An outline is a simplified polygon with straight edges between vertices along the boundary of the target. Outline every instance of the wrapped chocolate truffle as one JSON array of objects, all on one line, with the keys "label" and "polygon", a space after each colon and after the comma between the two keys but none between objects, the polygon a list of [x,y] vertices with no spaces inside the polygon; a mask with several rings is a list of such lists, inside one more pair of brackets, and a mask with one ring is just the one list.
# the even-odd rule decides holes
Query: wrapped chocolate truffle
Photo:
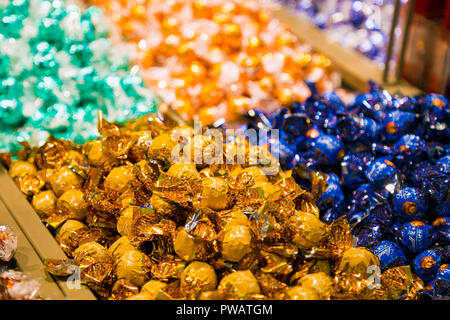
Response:
[{"label": "wrapped chocolate truffle", "polygon": [[219,282],[218,290],[224,292],[223,294],[229,295],[238,299],[247,298],[254,294],[259,294],[261,290],[257,280],[254,276],[251,271],[245,270],[247,271],[238,271],[230,274],[221,279],[220,284]]},{"label": "wrapped chocolate truffle", "polygon": [[35,300],[39,298],[39,294],[40,284],[37,280],[33,279],[22,272],[13,270],[9,270],[0,273],[0,296],[1,300]]},{"label": "wrapped chocolate truffle", "polygon": [[4,262],[8,262],[11,260],[15,253],[17,249],[17,237],[13,231],[12,228],[6,225],[0,225],[0,261]]},{"label": "wrapped chocolate truffle", "polygon": [[119,279],[125,279],[129,281],[133,284],[139,287],[143,286],[148,279],[149,281],[150,265],[150,259],[143,253],[137,250],[131,249],[132,250],[127,250],[120,255],[115,262],[115,273]]},{"label": "wrapped chocolate truffle", "polygon": [[180,289],[197,294],[203,291],[210,291],[215,289],[217,285],[217,277],[213,267],[206,263],[195,261],[186,266],[180,276]]}]

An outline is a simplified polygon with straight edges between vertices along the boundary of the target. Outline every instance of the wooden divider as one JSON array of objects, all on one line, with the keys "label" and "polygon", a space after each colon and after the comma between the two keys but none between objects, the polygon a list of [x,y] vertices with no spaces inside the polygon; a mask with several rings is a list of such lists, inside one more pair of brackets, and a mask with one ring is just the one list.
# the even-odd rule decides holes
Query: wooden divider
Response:
[{"label": "wooden divider", "polygon": [[67,285],[66,278],[53,276],[46,272],[42,263],[43,259],[50,258],[62,259],[67,257],[58,244],[50,232],[45,227],[36,213],[14,182],[9,176],[4,167],[0,166],[0,224],[3,223],[10,225],[18,231],[19,241],[19,249],[15,256],[21,270],[43,280],[43,291],[45,294],[45,298],[52,299],[87,300],[97,299],[87,286],[82,285],[80,289],[70,289]]}]

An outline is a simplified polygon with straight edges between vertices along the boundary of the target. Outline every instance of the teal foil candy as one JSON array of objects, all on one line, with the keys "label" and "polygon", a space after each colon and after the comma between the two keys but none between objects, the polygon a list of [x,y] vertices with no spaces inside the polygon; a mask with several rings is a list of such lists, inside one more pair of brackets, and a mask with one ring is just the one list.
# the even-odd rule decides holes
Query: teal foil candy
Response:
[{"label": "teal foil candy", "polygon": [[131,71],[128,57],[112,45],[108,39],[107,21],[99,7],[90,7],[83,11],[76,5],[59,0],[12,0],[0,2],[0,152],[14,152],[20,149],[19,141],[28,141],[33,145],[42,145],[49,135],[70,140],[80,144],[97,137],[97,112],[101,110],[108,121],[126,122],[157,111],[157,99],[145,86],[141,78]]}]

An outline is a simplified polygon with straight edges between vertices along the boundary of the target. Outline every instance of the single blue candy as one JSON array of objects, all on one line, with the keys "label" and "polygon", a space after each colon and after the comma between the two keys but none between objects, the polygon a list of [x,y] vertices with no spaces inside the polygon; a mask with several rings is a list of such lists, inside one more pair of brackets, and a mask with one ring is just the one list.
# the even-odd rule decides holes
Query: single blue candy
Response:
[{"label": "single blue candy", "polygon": [[423,252],[417,255],[413,263],[413,267],[415,274],[419,276],[424,282],[428,282],[434,279],[435,276],[441,263],[441,257],[435,250],[431,249]]},{"label": "single blue candy", "polygon": [[315,129],[311,129],[305,134],[307,135],[306,146],[308,150],[307,154],[316,160],[319,164],[328,165],[333,165],[339,162],[340,159],[345,155],[344,146],[340,140],[334,136],[326,134],[320,133]]},{"label": "single blue candy", "polygon": [[384,188],[388,186],[392,189],[394,188],[398,181],[397,174],[397,170],[395,166],[391,161],[391,157],[383,157],[375,160],[370,163],[365,173],[366,176],[370,183],[377,188]]},{"label": "single blue candy", "polygon": [[442,216],[434,220],[432,224],[434,233],[433,237],[435,242],[441,243],[444,245],[450,245],[450,217]]},{"label": "single blue candy", "polygon": [[430,243],[431,237],[430,230],[430,226],[421,221],[410,221],[412,222],[407,222],[403,225],[401,233],[401,237],[400,241],[404,250],[410,253],[418,253],[427,249],[427,248]]},{"label": "single blue candy", "polygon": [[402,249],[395,243],[391,241],[384,240],[372,250],[375,255],[377,255],[380,261],[380,266],[382,270],[384,270],[395,267],[405,265],[406,263],[406,258],[404,253]]},{"label": "single blue candy", "polygon": [[394,208],[397,215],[403,219],[410,221],[415,220],[419,220],[423,216],[427,209],[426,199],[421,191],[416,188],[410,187],[406,187],[397,192],[394,196]]},{"label": "single blue candy", "polygon": [[416,161],[424,149],[425,144],[424,140],[417,136],[412,134],[406,134],[399,139],[394,145],[394,150],[396,154],[405,158],[409,161]]},{"label": "single blue candy", "polygon": [[441,265],[437,272],[435,279],[435,287],[438,294],[444,296],[449,296],[450,294],[450,268],[448,264],[444,264],[442,265]]},{"label": "single blue candy", "polygon": [[450,110],[449,106],[448,101],[444,96],[435,94],[427,94],[425,105],[422,111],[423,118],[423,122],[427,130],[426,134],[426,138],[430,138],[434,140],[439,140],[447,142],[450,134],[449,122],[450,118]]},{"label": "single blue candy", "polygon": [[328,173],[328,177],[327,181],[328,185],[326,189],[319,199],[317,204],[321,210],[322,210],[328,207],[339,207],[343,204],[344,200],[344,196],[339,178],[336,174]]},{"label": "single blue candy", "polygon": [[360,125],[361,134],[359,138],[360,140],[366,143],[370,143],[375,141],[379,138],[380,128],[381,128],[379,124],[374,120],[368,117],[364,117],[357,119],[358,121],[359,127]]},{"label": "single blue candy", "polygon": [[383,124],[383,133],[386,138],[391,141],[397,140],[403,135],[413,130],[416,117],[414,113],[396,110],[387,113],[384,119]]}]

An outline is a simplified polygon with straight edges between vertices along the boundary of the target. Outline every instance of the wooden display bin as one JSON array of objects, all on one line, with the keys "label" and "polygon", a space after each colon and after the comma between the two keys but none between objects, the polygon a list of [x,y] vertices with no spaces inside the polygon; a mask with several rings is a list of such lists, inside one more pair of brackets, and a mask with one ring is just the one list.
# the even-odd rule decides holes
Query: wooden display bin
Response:
[{"label": "wooden display bin", "polygon": [[0,225],[8,225],[12,227],[16,233],[18,238],[18,247],[14,257],[20,270],[33,277],[41,283],[40,295],[43,299],[62,300],[95,300],[96,298],[87,286],[82,285],[80,289],[70,289],[67,285],[66,278],[54,276],[47,272],[43,264],[43,259],[50,258],[62,259],[67,257],[51,234],[42,223],[37,214],[17,187],[4,168],[0,165]]}]

